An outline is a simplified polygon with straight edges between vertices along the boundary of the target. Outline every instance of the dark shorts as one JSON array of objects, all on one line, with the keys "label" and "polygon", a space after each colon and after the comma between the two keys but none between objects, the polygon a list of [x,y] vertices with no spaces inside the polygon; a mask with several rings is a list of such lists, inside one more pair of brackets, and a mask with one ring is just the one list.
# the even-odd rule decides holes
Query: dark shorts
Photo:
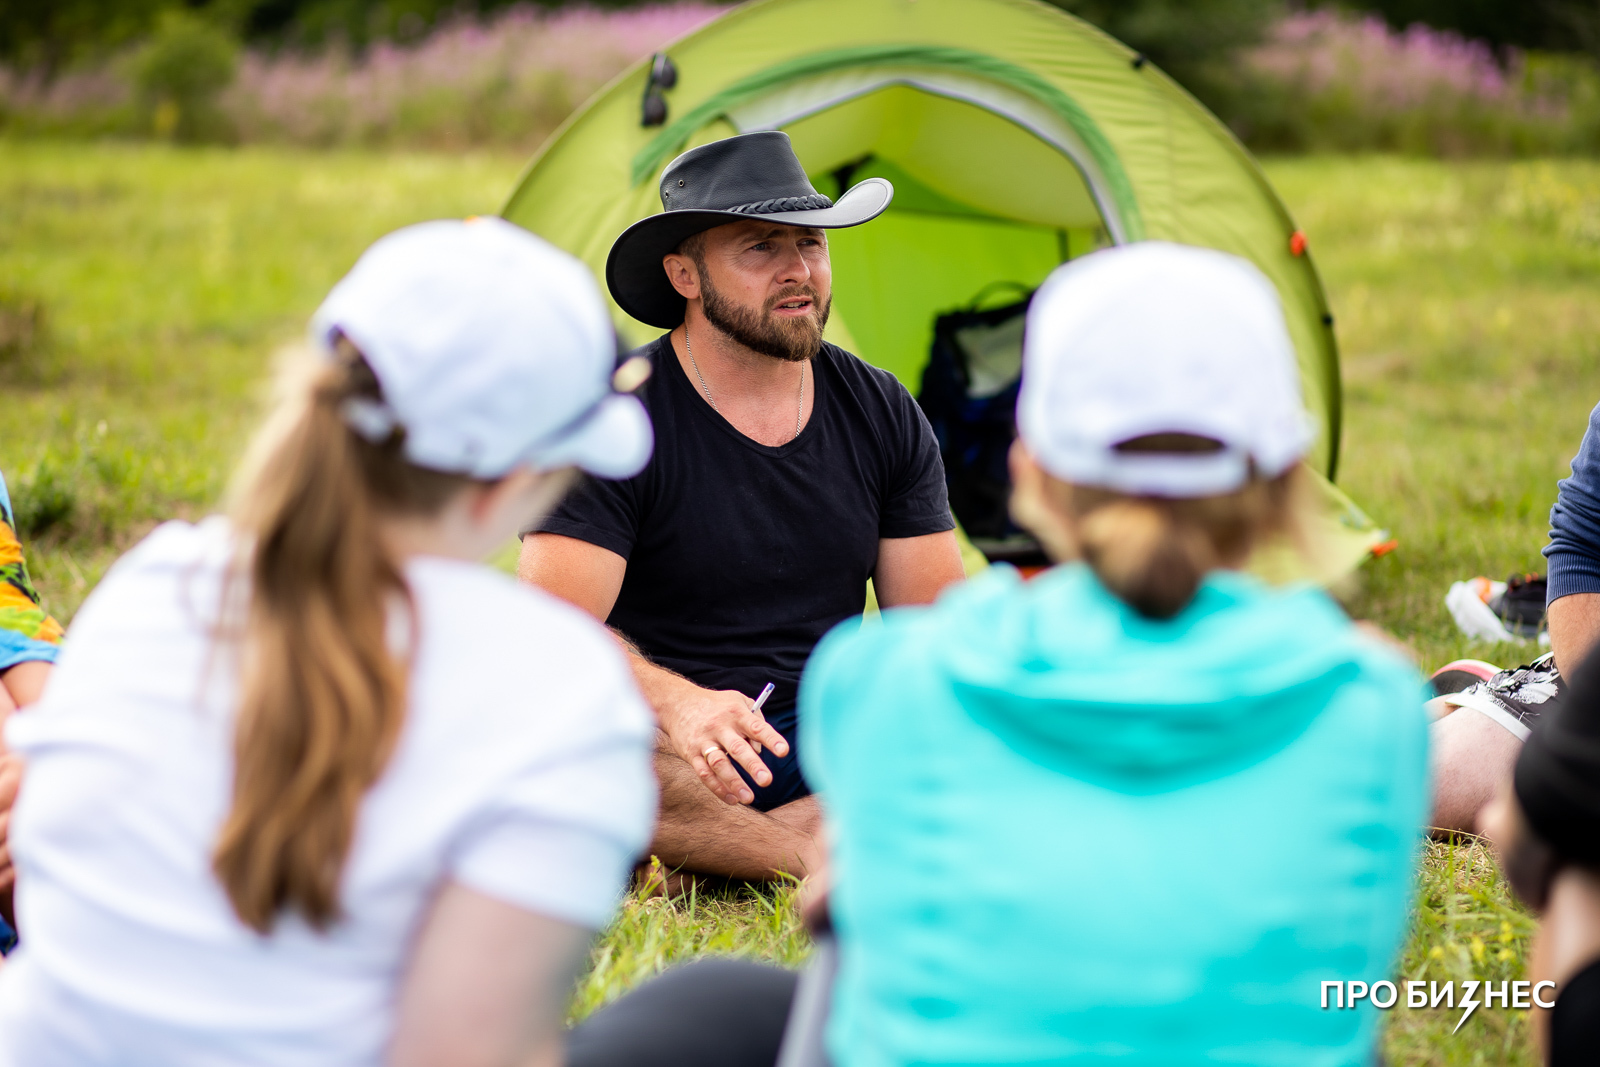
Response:
[{"label": "dark shorts", "polygon": [[770,1067],[777,1060],[798,981],[796,973],[743,959],[705,958],[670,969],[592,1014],[568,1035],[566,1061],[570,1067]]},{"label": "dark shorts", "polygon": [[787,756],[779,758],[769,749],[763,750],[760,756],[774,779],[767,787],[757,786],[743,768],[735,764],[736,769],[755,794],[755,799],[752,805],[756,810],[766,812],[811,795],[812,791],[801,772],[798,753],[796,712],[790,711],[770,718],[769,723],[788,741],[789,749]]}]

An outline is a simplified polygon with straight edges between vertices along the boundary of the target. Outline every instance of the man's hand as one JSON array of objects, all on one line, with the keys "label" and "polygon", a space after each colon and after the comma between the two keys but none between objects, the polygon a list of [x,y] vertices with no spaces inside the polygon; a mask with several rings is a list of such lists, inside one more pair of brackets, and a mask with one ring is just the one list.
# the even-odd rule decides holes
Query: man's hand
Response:
[{"label": "man's hand", "polygon": [[[753,699],[739,692],[706,690],[670,671],[654,665],[618,633],[642,693],[653,708],[674,752],[691,766],[709,790],[728,804],[753,803],[754,795],[736,771],[732,761],[737,760],[760,786],[770,784],[771,775],[757,754],[762,745],[782,756],[788,753],[788,744],[753,708]],[[626,561],[621,555],[577,539],[542,532],[523,538],[518,577],[580,607],[603,624],[617,599],[626,570]]]},{"label": "man's hand", "polygon": [[767,786],[773,777],[758,755],[764,745],[781,757],[788,754],[788,742],[753,708],[754,700],[740,692],[707,690],[635,657],[635,674],[658,715],[659,724],[674,752],[685,761],[712,793],[728,804],[751,804],[755,796],[733,766],[736,760],[759,786]]}]

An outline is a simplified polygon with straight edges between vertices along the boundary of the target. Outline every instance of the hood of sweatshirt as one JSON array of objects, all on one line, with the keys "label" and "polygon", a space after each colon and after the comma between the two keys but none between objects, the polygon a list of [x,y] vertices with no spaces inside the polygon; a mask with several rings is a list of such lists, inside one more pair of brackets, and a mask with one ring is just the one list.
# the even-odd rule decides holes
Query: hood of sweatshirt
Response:
[{"label": "hood of sweatshirt", "polygon": [[966,712],[1029,759],[1125,792],[1161,791],[1225,774],[1287,744],[1305,730],[1339,688],[1359,675],[1363,644],[1342,611],[1322,592],[1309,588],[1275,589],[1243,574],[1218,571],[1207,577],[1193,601],[1172,620],[1150,620],[1116,598],[1083,565],[1070,563],[1024,584],[1010,568],[999,568],[942,599],[934,659]]}]

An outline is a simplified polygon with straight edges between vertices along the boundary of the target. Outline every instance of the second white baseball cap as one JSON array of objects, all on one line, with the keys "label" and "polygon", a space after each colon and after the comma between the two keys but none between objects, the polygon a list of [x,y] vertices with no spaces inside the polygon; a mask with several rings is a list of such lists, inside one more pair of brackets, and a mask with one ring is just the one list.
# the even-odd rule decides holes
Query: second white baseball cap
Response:
[{"label": "second white baseball cap", "polygon": [[[1041,468],[1063,481],[1130,494],[1185,498],[1224,494],[1244,486],[1253,471],[1266,478],[1280,475],[1304,455],[1313,437],[1303,404],[1295,355],[1275,287],[1252,263],[1226,253],[1162,242],[1142,242],[1091,254],[1057,269],[1037,291],[1028,313],[1018,417],[1019,434]],[[1222,445],[1217,451],[1191,453],[1131,451],[1117,447],[1141,436],[1177,432],[1213,439]]]},{"label": "second white baseball cap", "polygon": [[615,391],[616,339],[596,282],[581,262],[523,229],[496,218],[421,223],[393,232],[374,243],[334,288],[311,320],[312,339],[327,352],[341,333],[361,351],[379,381],[384,402],[347,405],[344,417],[355,431],[377,441],[403,426],[405,457],[421,467],[496,479],[520,466],[548,469],[573,465],[605,478],[629,477],[645,467],[654,444],[649,418],[638,398]]}]

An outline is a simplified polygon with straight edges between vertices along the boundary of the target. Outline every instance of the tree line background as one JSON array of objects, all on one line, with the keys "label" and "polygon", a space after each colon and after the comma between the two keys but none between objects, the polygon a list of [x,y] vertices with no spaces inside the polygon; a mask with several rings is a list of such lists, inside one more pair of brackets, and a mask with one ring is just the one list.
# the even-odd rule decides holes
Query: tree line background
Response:
[{"label": "tree line background", "polygon": [[[594,89],[629,63],[716,13],[721,0],[678,0],[665,6],[629,0],[177,0],[0,0],[0,133],[11,135],[136,136],[195,141],[430,147],[494,144],[530,149]],[[1378,150],[1437,155],[1600,155],[1600,0],[1049,0],[1139,50],[1192,91],[1254,148],[1271,151]]]},{"label": "tree line background", "polygon": [[[517,4],[550,9],[573,6],[565,0],[0,0],[0,60],[14,65],[58,69],[150,34],[167,11],[181,9],[203,15],[247,43],[269,47],[319,48],[334,43],[360,49],[379,41],[417,41],[446,19],[491,16]],[[1258,41],[1283,4],[1276,0],[1049,0],[1099,26],[1175,72],[1225,51]],[[1578,0],[1352,0],[1341,7],[1378,14],[1397,30],[1418,23],[1486,42],[1498,50],[1590,51],[1600,55],[1600,4]],[[604,10],[642,6],[639,0],[586,0],[585,6]]]}]

